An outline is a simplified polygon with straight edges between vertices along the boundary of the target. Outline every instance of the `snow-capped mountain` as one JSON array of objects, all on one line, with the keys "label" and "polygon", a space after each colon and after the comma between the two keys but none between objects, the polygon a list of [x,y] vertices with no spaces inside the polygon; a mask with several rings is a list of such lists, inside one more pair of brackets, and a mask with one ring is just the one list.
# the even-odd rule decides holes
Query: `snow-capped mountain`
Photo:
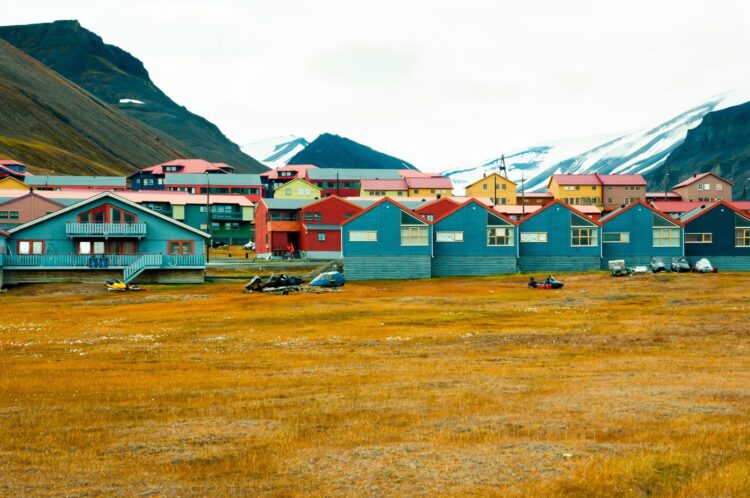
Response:
[{"label": "snow-capped mountain", "polygon": [[[684,141],[688,130],[697,126],[706,114],[750,101],[750,88],[719,95],[667,121],[636,131],[619,135],[557,141],[534,145],[504,156],[510,179],[520,184],[520,179],[523,174],[525,188],[530,191],[545,190],[550,175],[557,173],[616,173],[647,174],[660,166],[671,152]],[[500,159],[492,159],[471,167],[452,169],[442,173],[452,179],[458,194],[467,185],[498,168]]]},{"label": "snow-capped mountain", "polygon": [[305,138],[301,138],[290,135],[284,135],[270,138],[241,146],[241,150],[250,156],[255,158],[265,165],[274,168],[286,165],[290,159],[307,147],[309,143]]}]

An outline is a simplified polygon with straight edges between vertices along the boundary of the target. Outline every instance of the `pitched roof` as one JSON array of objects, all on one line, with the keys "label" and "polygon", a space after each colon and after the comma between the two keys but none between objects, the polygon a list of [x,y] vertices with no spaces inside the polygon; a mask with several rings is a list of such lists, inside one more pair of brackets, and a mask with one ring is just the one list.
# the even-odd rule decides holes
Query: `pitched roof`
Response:
[{"label": "pitched roof", "polygon": [[326,196],[308,203],[303,207],[306,209],[316,205],[334,200],[340,201],[349,204],[354,207],[360,209],[363,207],[357,204],[346,198],[341,197],[336,195],[329,195],[331,196]]},{"label": "pitched roof", "polygon": [[604,174],[594,173],[600,180],[602,185],[607,186],[628,186],[633,185],[644,186],[648,184],[641,174]]},{"label": "pitched roof", "polygon": [[539,210],[543,206],[535,205],[496,205],[492,207],[496,212],[501,213],[507,215],[525,215],[530,214]]},{"label": "pitched roof", "polygon": [[31,196],[39,198],[56,205],[63,207],[64,204],[57,200],[53,200],[41,195],[34,191],[26,191],[25,195],[21,195],[21,196],[9,199],[0,201],[0,207],[4,206],[4,205],[12,203]]},{"label": "pitched roof", "polygon": [[495,172],[493,172],[488,175],[484,176],[469,184],[465,186],[465,188],[469,188],[486,179],[495,176],[499,177],[510,183],[514,184],[512,185],[517,185],[516,183],[509,179]]},{"label": "pitched roof", "polygon": [[322,190],[318,186],[311,183],[301,177],[295,177],[297,178],[288,179],[290,180],[276,187],[273,191],[278,190],[285,187],[291,183],[296,182],[301,182],[311,187],[318,191]]},{"label": "pitched roof", "polygon": [[454,188],[450,179],[451,178],[441,177],[407,177],[405,180],[408,188],[451,189]]},{"label": "pitched roof", "polygon": [[[142,190],[140,191],[118,191],[117,196],[136,202],[167,202],[176,205],[190,205],[194,204],[205,205],[208,196],[211,204],[237,204],[241,206],[254,206],[253,202],[243,195],[229,194],[194,195],[184,192],[179,192],[155,190]],[[43,197],[65,205],[78,202],[84,199],[88,199],[100,193],[92,190],[75,190],[55,191],[35,190],[34,193]],[[9,190],[2,193],[0,199],[7,200],[20,197],[27,194],[27,191],[15,190]]]},{"label": "pitched roof", "polygon": [[680,193],[672,192],[646,192],[645,197],[648,199],[652,199],[656,200],[661,199],[673,199],[677,200],[681,199]]},{"label": "pitched roof", "polygon": [[600,185],[601,183],[596,174],[553,174],[550,178],[549,184],[553,178],[558,185]]},{"label": "pitched roof", "polygon": [[711,205],[701,206],[679,217],[684,225],[720,206],[723,206],[745,218],[750,220],[750,214],[747,213],[733,206],[728,201],[718,201]]},{"label": "pitched roof", "polygon": [[363,179],[361,182],[361,189],[364,190],[386,191],[391,190],[407,190],[408,188],[406,181],[402,179]]},{"label": "pitched roof", "polygon": [[[4,165],[0,164],[0,172],[4,172],[17,176],[27,177],[34,176],[24,171],[18,171]],[[14,162],[10,164],[18,164]]]},{"label": "pitched roof", "polygon": [[622,206],[599,219],[599,222],[603,225],[607,222],[626,212],[636,206],[641,206],[646,208],[666,220],[677,225],[682,226],[681,222],[665,213],[661,212],[652,206],[643,201],[640,200],[624,206]]},{"label": "pitched roof", "polygon": [[153,174],[165,174],[164,166],[182,166],[183,168],[179,174],[204,174],[207,172],[221,173],[228,169],[230,172],[235,169],[231,166],[221,163],[213,163],[200,159],[177,159],[162,163],[142,169],[138,172],[149,172]]},{"label": "pitched roof", "polygon": [[[585,213],[570,205],[566,204],[558,199],[557,199],[542,207],[536,211],[528,215],[521,219],[518,223],[519,225],[524,222],[551,208],[556,205],[560,205],[597,226],[601,226],[601,223],[599,221],[593,220]],[[580,206],[583,207],[588,207],[586,206]]]},{"label": "pitched roof", "polygon": [[466,200],[460,202],[451,197],[441,197],[439,198],[433,199],[421,205],[417,209],[418,211],[429,207],[435,204],[447,202],[451,203],[457,206],[473,198],[466,198]]},{"label": "pitched roof", "polygon": [[687,186],[708,176],[713,176],[718,179],[729,184],[729,185],[733,185],[731,181],[726,180],[711,172],[706,172],[708,173],[695,174],[689,178],[679,183],[672,188],[674,189],[682,187]]},{"label": "pitched roof", "polygon": [[442,220],[461,210],[469,205],[474,204],[479,206],[501,219],[502,219],[515,227],[518,224],[516,222],[505,215],[484,204],[476,199],[470,198],[470,199],[451,210],[434,220],[435,224]]},{"label": "pitched roof", "polygon": [[309,164],[305,165],[287,165],[268,171],[261,173],[260,176],[268,179],[273,180],[281,178],[289,178],[287,177],[280,177],[279,172],[282,171],[294,171],[298,173],[297,177],[304,176],[308,170],[318,168],[314,165]]},{"label": "pitched roof", "polygon": [[522,194],[521,192],[517,192],[515,196],[520,197],[523,195],[524,197],[533,198],[554,198],[553,194],[552,194],[548,192],[525,192]]},{"label": "pitched roof", "polygon": [[703,205],[709,205],[713,202],[685,201],[652,201],[652,204],[658,211],[666,213],[685,213]]},{"label": "pitched roof", "polygon": [[109,191],[105,191],[86,199],[82,200],[77,203],[23,224],[8,230],[8,234],[12,234],[42,222],[61,215],[90,203],[106,198],[110,198],[118,201],[138,210],[147,212],[151,215],[178,226],[206,238],[211,238],[209,234],[166,216],[151,210],[143,206]]},{"label": "pitched roof", "polygon": [[347,224],[379,206],[380,205],[387,202],[397,207],[401,210],[421,221],[429,225],[433,225],[433,223],[423,216],[402,204],[389,197],[383,197],[368,207],[361,211],[342,223],[342,226]]},{"label": "pitched roof", "polygon": [[211,186],[261,186],[262,184],[259,174],[237,174],[215,175],[210,175],[190,173],[185,174],[165,173],[164,185],[198,185],[202,186],[206,185]]},{"label": "pitched roof", "polygon": [[260,202],[264,203],[269,209],[284,210],[295,210],[300,209],[312,201],[309,199],[285,199],[267,198],[263,198]]},{"label": "pitched roof", "polygon": [[402,179],[398,170],[378,169],[358,169],[336,168],[314,168],[307,170],[307,178],[310,180],[335,180],[338,178],[339,181],[372,179]]},{"label": "pitched roof", "polygon": [[25,178],[24,182],[28,185],[36,187],[41,186],[88,186],[111,187],[126,187],[126,177],[114,176],[57,176],[33,175]]}]

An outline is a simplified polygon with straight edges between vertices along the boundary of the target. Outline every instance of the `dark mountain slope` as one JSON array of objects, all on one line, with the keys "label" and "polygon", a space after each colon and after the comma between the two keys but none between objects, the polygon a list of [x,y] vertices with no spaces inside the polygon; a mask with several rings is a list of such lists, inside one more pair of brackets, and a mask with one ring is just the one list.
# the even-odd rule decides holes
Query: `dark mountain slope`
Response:
[{"label": "dark mountain slope", "polygon": [[30,165],[35,172],[54,171],[59,174],[124,174],[141,167],[184,155],[180,146],[168,137],[102,102],[23,52],[0,40],[0,157],[9,157]]},{"label": "dark mountain slope", "polygon": [[672,152],[662,166],[649,176],[649,185],[656,190],[663,190],[665,173],[669,173],[669,184],[673,185],[689,177],[695,172],[699,173],[711,171],[734,183],[734,199],[742,198],[743,187],[750,177],[750,103],[745,103],[740,105],[709,113],[704,117],[700,125],[688,131],[685,141]]},{"label": "dark mountain slope", "polygon": [[[118,107],[131,116],[171,137],[189,157],[200,157],[210,161],[227,163],[237,167],[238,171],[255,172],[263,171],[267,168],[243,152],[233,143],[213,124],[174,102],[152,82],[142,62],[127,52],[115,46],[106,44],[98,35],[84,28],[76,21],[57,21],[52,23],[0,27],[0,37],[35,58],[108,104]],[[144,104],[128,103],[120,104],[120,99],[132,99]]]},{"label": "dark mountain slope", "polygon": [[413,165],[395,157],[380,152],[346,138],[327,133],[319,136],[291,159],[288,164],[313,164],[321,168],[358,168],[379,169],[416,169]]}]

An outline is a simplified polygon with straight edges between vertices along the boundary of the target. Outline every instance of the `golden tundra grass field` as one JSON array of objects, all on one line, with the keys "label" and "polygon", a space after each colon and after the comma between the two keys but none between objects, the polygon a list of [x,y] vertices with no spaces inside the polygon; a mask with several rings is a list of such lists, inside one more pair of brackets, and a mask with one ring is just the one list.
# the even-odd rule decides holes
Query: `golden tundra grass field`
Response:
[{"label": "golden tundra grass field", "polygon": [[145,293],[113,294],[98,286],[42,285],[16,288],[0,296],[0,496],[55,495],[84,496],[375,495],[624,496],[750,496],[750,274],[658,275],[616,279],[601,274],[564,276],[564,291],[527,290],[524,276],[349,284],[338,294],[282,296],[242,294],[240,283],[217,283],[198,286],[155,286]]}]

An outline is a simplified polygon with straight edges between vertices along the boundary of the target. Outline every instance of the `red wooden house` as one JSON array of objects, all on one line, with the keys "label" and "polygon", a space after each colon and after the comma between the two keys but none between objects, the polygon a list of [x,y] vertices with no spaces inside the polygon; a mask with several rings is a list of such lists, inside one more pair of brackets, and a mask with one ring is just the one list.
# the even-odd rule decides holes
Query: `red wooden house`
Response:
[{"label": "red wooden house", "polygon": [[307,204],[300,211],[300,218],[302,225],[302,229],[299,240],[300,250],[306,258],[319,259],[341,258],[341,226],[344,222],[363,210],[363,207],[333,195]]},{"label": "red wooden house", "polygon": [[310,199],[284,199],[262,198],[255,207],[255,241],[256,247],[255,251],[258,257],[269,259],[273,257],[285,257],[291,247],[296,256],[299,250],[300,234],[303,225],[300,220],[300,211],[302,207],[309,203]]}]

